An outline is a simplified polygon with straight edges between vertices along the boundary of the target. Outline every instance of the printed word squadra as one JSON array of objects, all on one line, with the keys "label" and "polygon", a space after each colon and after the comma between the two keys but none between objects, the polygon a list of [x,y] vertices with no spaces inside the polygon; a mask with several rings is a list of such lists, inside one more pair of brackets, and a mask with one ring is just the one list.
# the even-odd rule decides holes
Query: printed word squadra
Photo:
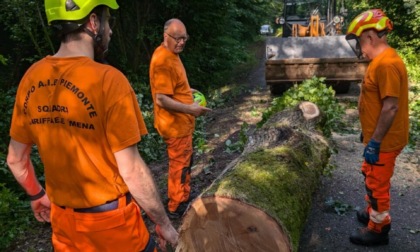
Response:
[{"label": "printed word squadra", "polygon": [[[46,124],[65,125],[82,129],[94,130],[93,118],[98,116],[94,105],[82,89],[65,79],[52,79],[54,80],[40,81],[39,80],[38,85],[33,85],[28,88],[23,104],[23,113],[28,116],[30,125],[42,125]],[[45,101],[45,96],[49,99],[53,99],[58,102]]]}]

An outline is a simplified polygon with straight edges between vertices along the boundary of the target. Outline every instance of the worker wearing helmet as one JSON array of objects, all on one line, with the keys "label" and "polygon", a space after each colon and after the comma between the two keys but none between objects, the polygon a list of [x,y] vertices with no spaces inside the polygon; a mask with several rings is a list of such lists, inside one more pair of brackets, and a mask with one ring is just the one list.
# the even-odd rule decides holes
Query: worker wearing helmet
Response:
[{"label": "worker wearing helmet", "polygon": [[390,204],[390,180],[393,174],[396,159],[408,141],[409,120],[408,115],[408,78],[405,65],[395,50],[387,44],[387,35],[393,28],[392,21],[379,9],[372,9],[364,12],[357,16],[349,25],[346,37],[347,40],[355,42],[357,52],[359,56],[371,60],[362,83],[359,101],[359,113],[362,130],[363,142],[365,146],[363,155],[364,159],[361,170],[365,178],[366,195],[367,207],[361,211],[357,212],[358,221],[368,226],[350,236],[350,241],[354,243],[368,246],[388,244],[388,233],[391,227]]},{"label": "worker wearing helmet", "polygon": [[[116,0],[46,0],[45,5],[48,23],[57,28],[61,39],[60,48],[55,55],[47,56],[34,64],[29,68],[20,82],[16,97],[10,132],[11,138],[7,160],[10,170],[29,196],[35,218],[41,222],[51,222],[52,230],[52,244],[55,251],[156,251],[155,241],[150,235],[142,218],[142,208],[156,224],[156,230],[161,238],[162,247],[168,241],[173,245],[177,244],[178,235],[166,214],[150,171],[138,152],[137,144],[147,132],[135,94],[125,76],[114,67],[93,61],[95,57],[102,58],[112,35],[110,24],[110,10],[119,8]],[[45,190],[37,179],[30,157],[32,145],[36,145],[44,166],[45,178]]]}]

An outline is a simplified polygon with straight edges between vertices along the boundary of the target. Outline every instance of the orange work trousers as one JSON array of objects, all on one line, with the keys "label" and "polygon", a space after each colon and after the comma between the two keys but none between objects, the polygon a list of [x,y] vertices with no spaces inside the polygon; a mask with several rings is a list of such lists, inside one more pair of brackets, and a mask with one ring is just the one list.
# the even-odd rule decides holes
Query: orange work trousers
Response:
[{"label": "orange work trousers", "polygon": [[368,164],[365,160],[362,165],[361,170],[365,178],[365,182],[366,192],[365,199],[367,202],[369,207],[378,212],[390,211],[390,188],[391,184],[390,181],[394,171],[395,163],[396,159],[400,153],[401,149],[396,151],[390,152],[380,152],[379,157],[379,161],[375,164]]},{"label": "orange work trousers", "polygon": [[63,208],[52,203],[51,208],[52,242],[55,252],[99,252],[116,252],[114,251],[125,252],[144,251],[149,241],[150,236],[142,218],[140,208],[133,200],[126,206],[126,196],[119,198],[118,209],[99,213],[84,213],[74,212],[72,208]]},{"label": "orange work trousers", "polygon": [[190,187],[192,159],[193,150],[192,143],[192,135],[191,135],[180,138],[173,138],[165,139],[169,161],[168,184],[168,211],[175,212],[178,207],[180,203],[188,201],[191,189]]}]

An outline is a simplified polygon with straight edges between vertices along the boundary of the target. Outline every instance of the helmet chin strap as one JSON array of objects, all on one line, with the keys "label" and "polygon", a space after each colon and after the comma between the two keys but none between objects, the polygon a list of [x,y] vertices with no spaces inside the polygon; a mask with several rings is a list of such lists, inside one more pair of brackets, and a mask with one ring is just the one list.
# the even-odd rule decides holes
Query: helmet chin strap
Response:
[{"label": "helmet chin strap", "polygon": [[101,63],[106,63],[105,59],[106,53],[107,55],[108,50],[107,46],[104,44],[103,40],[103,36],[105,31],[105,27],[106,9],[104,8],[102,12],[99,28],[98,34],[95,34],[90,30],[85,27],[84,26],[83,31],[87,33],[90,37],[91,36],[94,42],[94,60]]}]

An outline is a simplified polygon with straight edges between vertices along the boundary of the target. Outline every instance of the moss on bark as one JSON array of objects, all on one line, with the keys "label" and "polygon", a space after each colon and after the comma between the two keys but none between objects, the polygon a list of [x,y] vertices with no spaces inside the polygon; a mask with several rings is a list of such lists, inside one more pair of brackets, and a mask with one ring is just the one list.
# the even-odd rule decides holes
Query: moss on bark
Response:
[{"label": "moss on bark", "polygon": [[[322,123],[322,118],[318,117],[308,120],[304,118],[301,110],[296,108],[278,113],[268,120],[264,126],[253,134],[243,153],[236,161],[231,163],[213,184],[200,197],[222,197],[240,201],[253,206],[263,211],[277,221],[288,237],[293,251],[298,251],[299,240],[312,202],[312,196],[319,184],[321,175],[330,155],[328,144],[320,132],[316,130]],[[188,227],[183,226],[183,231],[188,232]]]},{"label": "moss on bark", "polygon": [[284,145],[269,149],[260,149],[248,155],[232,169],[206,191],[204,195],[224,196],[237,199],[257,207],[263,210],[278,221],[283,228],[288,231],[293,245],[293,250],[297,251],[300,235],[305,223],[307,215],[311,205],[312,195],[319,183],[319,177],[328,159],[328,150],[327,146],[303,133],[299,133]]}]

